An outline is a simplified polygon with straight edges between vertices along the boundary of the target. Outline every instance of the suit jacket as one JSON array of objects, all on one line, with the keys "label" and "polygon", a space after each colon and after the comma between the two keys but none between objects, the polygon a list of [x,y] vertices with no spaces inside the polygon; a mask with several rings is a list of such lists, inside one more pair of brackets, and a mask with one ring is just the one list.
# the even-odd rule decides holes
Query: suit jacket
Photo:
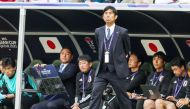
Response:
[{"label": "suit jacket", "polygon": [[78,71],[78,66],[74,65],[76,64],[69,63],[65,68],[62,73],[59,73],[59,75],[68,93],[70,97],[71,103],[74,103],[75,92],[76,86],[76,75]]},{"label": "suit jacket", "polygon": [[[119,26],[115,25],[115,28],[113,34],[114,38],[112,42],[113,46],[112,48],[113,54],[112,53],[113,58],[113,62],[116,73],[119,78],[125,78],[127,75],[128,77],[129,71],[126,56],[130,51],[130,39],[128,35],[128,30]],[[106,37],[105,30],[105,26],[103,26],[101,27],[96,29],[95,32],[95,38],[97,43],[99,55],[99,59],[100,63],[98,68],[102,68],[101,67],[104,62],[103,58],[104,54],[104,38]],[[96,74],[96,76],[98,72],[97,70]]]}]

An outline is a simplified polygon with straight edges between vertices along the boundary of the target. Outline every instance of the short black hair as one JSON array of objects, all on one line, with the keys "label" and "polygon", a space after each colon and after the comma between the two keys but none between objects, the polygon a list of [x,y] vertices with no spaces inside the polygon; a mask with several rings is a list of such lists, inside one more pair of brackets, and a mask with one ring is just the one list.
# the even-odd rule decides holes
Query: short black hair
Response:
[{"label": "short black hair", "polygon": [[159,51],[157,52],[153,55],[153,59],[154,57],[158,57],[165,61],[166,61],[166,57],[165,53],[161,52],[163,51]]},{"label": "short black hair", "polygon": [[5,57],[7,58],[2,58],[2,67],[13,66],[11,67],[16,67],[16,63],[14,59],[10,57]]},{"label": "short black hair", "polygon": [[84,60],[88,62],[92,62],[92,58],[88,55],[84,54],[86,55],[82,55],[78,57],[78,62],[82,60]]},{"label": "short black hair", "polygon": [[131,55],[135,55],[137,57],[138,61],[139,62],[143,62],[143,60],[142,55],[135,52],[131,52],[130,56]]},{"label": "short black hair", "polygon": [[180,67],[184,66],[185,68],[185,63],[184,59],[183,59],[180,57],[176,57],[172,59],[170,63],[171,63],[171,66],[176,66]]},{"label": "short black hair", "polygon": [[108,9],[112,10],[115,15],[118,15],[118,13],[115,7],[111,6],[106,6],[103,11],[103,13],[108,10],[110,10]]},{"label": "short black hair", "polygon": [[62,48],[60,52],[61,53],[64,49],[68,49],[73,56],[73,52],[70,47],[66,46]]}]

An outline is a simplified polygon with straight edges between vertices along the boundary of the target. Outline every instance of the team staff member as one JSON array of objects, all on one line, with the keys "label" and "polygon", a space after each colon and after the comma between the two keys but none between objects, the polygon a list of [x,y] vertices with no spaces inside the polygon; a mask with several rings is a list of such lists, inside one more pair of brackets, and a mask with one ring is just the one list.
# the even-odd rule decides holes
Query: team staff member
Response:
[{"label": "team staff member", "polygon": [[[32,106],[32,109],[47,109],[45,108],[52,109],[65,109],[70,108],[71,104],[75,103],[74,102],[75,93],[76,87],[75,88],[76,84],[75,86],[76,79],[76,75],[78,71],[78,67],[75,64],[71,63],[71,62],[73,58],[73,54],[70,48],[66,47],[64,47],[60,52],[60,59],[61,63],[59,67],[60,68],[57,68],[58,73],[62,81],[62,82],[66,89],[66,92],[60,93],[62,94],[47,95],[47,96],[44,101],[41,102]],[[67,94],[65,93],[68,93],[69,97],[69,100]]]},{"label": "team staff member", "polygon": [[[159,98],[156,102],[156,109],[174,109],[176,108],[174,104],[175,103],[181,98],[185,98],[186,97],[186,93],[190,93],[190,92],[187,92],[187,91],[188,77],[185,67],[185,61],[181,58],[178,57],[174,58],[171,62],[171,66],[172,70],[175,75],[175,76],[172,80],[169,87],[167,94],[166,100],[160,99]],[[182,109],[181,106],[180,108]],[[183,109],[185,109],[184,107]]]},{"label": "team staff member", "polygon": [[[14,60],[15,59],[13,59],[9,57],[5,58],[2,59],[2,64],[3,70],[5,73],[4,77],[3,77],[6,84],[6,86],[8,90],[8,94],[4,95],[6,96],[5,98],[10,100],[10,99],[14,100],[15,96],[16,88],[16,74],[18,73],[22,73],[20,72],[16,72],[16,64]],[[21,109],[28,109],[35,103],[39,102],[39,96],[37,94],[33,93],[31,93],[23,92],[21,98],[22,96],[21,101],[22,99],[21,104]],[[23,78],[26,78],[23,80],[25,80],[23,84],[25,84],[23,88],[29,89],[33,89],[37,90],[37,87],[34,81],[29,75],[25,74],[23,74]]]},{"label": "team staff member", "polygon": [[[128,65],[130,69],[130,75],[126,77],[126,91],[128,95],[132,102],[132,105],[133,109],[137,108],[136,107],[136,99],[140,99],[139,95],[142,94],[142,89],[141,91],[140,85],[145,84],[146,80],[146,76],[144,72],[141,69],[140,71],[140,67],[142,63],[142,58],[139,54],[132,52],[130,56],[128,61]],[[116,98],[108,105],[114,109],[118,109],[119,106],[117,98]]]},{"label": "team staff member", "polygon": [[137,54],[133,52],[133,54],[132,52],[129,58],[128,65],[130,69],[130,74],[127,78],[126,76],[126,82],[129,83],[126,87],[127,93],[128,91],[128,95],[131,99],[132,98],[135,96],[131,96],[137,94],[142,94],[142,89],[141,91],[140,85],[145,84],[146,80],[146,76],[144,72],[141,70],[140,69],[141,63],[142,65],[142,60],[140,56]]},{"label": "team staff member", "polygon": [[100,65],[99,66],[99,70],[96,75],[97,75],[94,82],[94,85],[89,109],[99,109],[101,105],[103,92],[109,82],[111,84],[117,96],[120,106],[121,109],[131,109],[131,103],[128,97],[125,93],[124,87],[123,86],[125,78],[129,75],[129,71],[126,58],[126,55],[128,55],[130,51],[130,42],[128,34],[128,30],[119,26],[115,24],[115,22],[118,16],[117,14],[117,10],[112,6],[106,6],[103,11],[103,19],[105,23],[105,26],[100,27],[95,30],[95,37],[97,44],[98,48]]},{"label": "team staff member", "polygon": [[74,56],[72,50],[70,48],[66,47],[65,47],[61,50],[60,54],[60,58],[61,64],[59,68],[58,69],[59,75],[68,93],[70,97],[71,98],[69,98],[72,105],[74,102],[75,95],[76,85],[75,87],[76,83],[76,76],[79,70],[78,71],[78,66],[75,64],[70,61],[72,61]]},{"label": "team staff member", "polygon": [[[164,68],[166,61],[166,57],[164,53],[160,51],[158,52],[153,55],[153,59],[152,62],[155,69],[155,72],[151,73],[147,80],[146,84],[149,85],[153,86],[157,86],[160,92],[164,97],[167,92],[168,87],[172,78],[172,74],[171,73],[164,70]],[[144,109],[155,109],[155,101],[150,99],[148,99],[144,101]]]},{"label": "team staff member", "polygon": [[88,55],[81,55],[83,56],[79,56],[78,61],[78,63],[80,71],[77,75],[76,82],[76,93],[75,102],[72,106],[71,105],[72,109],[82,109],[88,106],[90,101],[91,94],[93,86],[94,76],[95,78],[95,73],[92,68],[92,60],[90,56]]},{"label": "team staff member", "polygon": [[[189,109],[190,107],[190,78],[189,78],[188,82],[187,91],[188,92],[186,96],[186,98],[179,99],[179,100],[176,104],[177,107],[181,107]],[[188,76],[190,77],[190,60],[187,64],[186,68],[187,70]]]},{"label": "team staff member", "polygon": [[6,84],[3,77],[4,77],[4,72],[2,66],[2,60],[0,60],[0,109],[4,108],[5,106],[6,108],[7,109],[13,109],[14,108],[12,100],[5,99],[6,95],[7,93],[8,95],[8,90],[6,86]]},{"label": "team staff member", "polygon": [[130,69],[130,77],[129,75],[126,79],[126,83],[128,84],[126,88],[127,93],[129,97],[130,98],[131,98],[133,108],[135,109],[136,108],[136,104],[137,100],[143,98],[138,95],[142,94],[142,89],[141,91],[140,85],[145,84],[146,80],[146,76],[145,71],[144,73],[141,69],[140,71],[140,67],[142,63],[142,58],[139,54],[135,53],[131,53],[130,57],[129,58],[128,65]]}]

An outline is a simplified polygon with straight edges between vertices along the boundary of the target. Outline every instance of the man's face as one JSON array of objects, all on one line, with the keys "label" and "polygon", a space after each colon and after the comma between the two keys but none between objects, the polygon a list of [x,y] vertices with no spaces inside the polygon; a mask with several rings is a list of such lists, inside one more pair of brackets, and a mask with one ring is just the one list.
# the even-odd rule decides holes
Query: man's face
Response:
[{"label": "man's face", "polygon": [[60,54],[60,59],[62,63],[66,64],[70,62],[72,60],[73,56],[70,50],[68,49],[63,49]]},{"label": "man's face", "polygon": [[79,64],[79,68],[81,72],[87,73],[90,69],[92,65],[93,64],[85,60],[80,60],[78,64]]},{"label": "man's face", "polygon": [[157,56],[153,58],[153,65],[155,69],[159,69],[164,68],[164,65],[165,63],[163,59]]},{"label": "man's face", "polygon": [[184,70],[184,66],[178,67],[180,66],[171,66],[171,68],[173,72],[175,75],[175,76],[180,77],[182,74]]},{"label": "man's face", "polygon": [[10,65],[5,67],[4,66],[3,70],[5,74],[9,77],[12,77],[14,74],[16,70],[16,67],[13,67]]},{"label": "man's face", "polygon": [[139,64],[138,59],[135,55],[131,54],[133,55],[130,55],[128,63],[129,68],[135,68],[139,67],[140,62]]},{"label": "man's face", "polygon": [[117,15],[115,15],[111,9],[108,9],[108,10],[104,12],[103,17],[103,21],[104,19],[105,23],[111,24],[115,23],[116,18],[117,20]]}]

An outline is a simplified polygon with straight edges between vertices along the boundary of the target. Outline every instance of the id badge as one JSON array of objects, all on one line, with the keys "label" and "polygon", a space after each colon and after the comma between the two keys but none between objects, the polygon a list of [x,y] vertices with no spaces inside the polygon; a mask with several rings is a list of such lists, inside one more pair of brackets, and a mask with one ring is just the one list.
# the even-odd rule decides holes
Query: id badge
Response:
[{"label": "id badge", "polygon": [[107,51],[105,52],[105,56],[104,58],[105,60],[104,59],[105,63],[109,63],[109,52]]}]

